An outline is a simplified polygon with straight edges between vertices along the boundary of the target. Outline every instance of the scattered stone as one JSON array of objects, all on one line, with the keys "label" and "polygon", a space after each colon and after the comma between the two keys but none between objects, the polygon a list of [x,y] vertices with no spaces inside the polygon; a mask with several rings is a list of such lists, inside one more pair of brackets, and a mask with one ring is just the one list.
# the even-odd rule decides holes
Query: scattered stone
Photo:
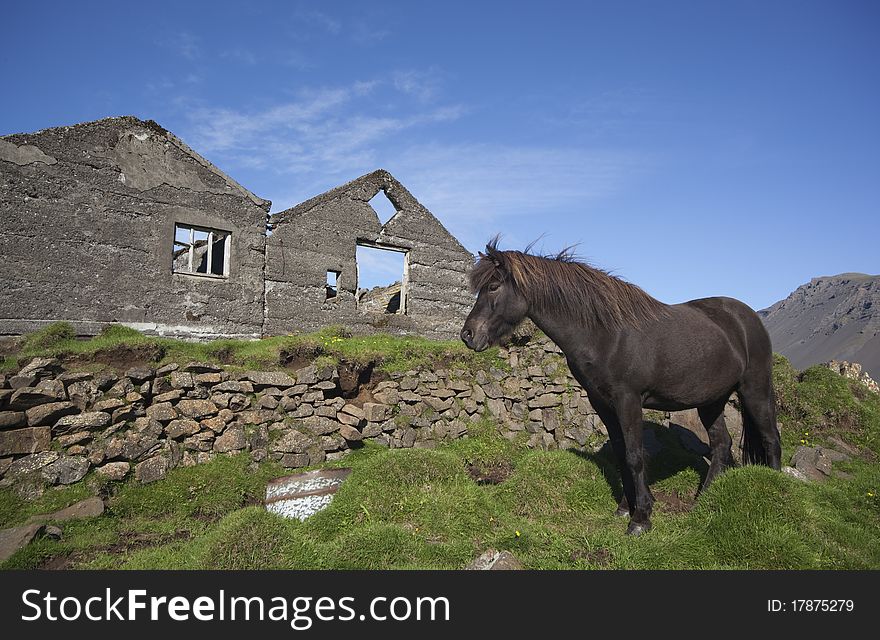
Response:
[{"label": "scattered stone", "polygon": [[124,374],[124,377],[128,378],[136,385],[140,385],[154,378],[157,372],[151,368],[140,366],[130,367]]},{"label": "scattered stone", "polygon": [[45,377],[54,376],[62,372],[63,369],[59,361],[55,358],[45,358],[37,357],[19,371],[18,375],[24,376],[31,375],[35,375],[39,377]]},{"label": "scattered stone", "polygon": [[235,381],[231,380],[216,385],[212,388],[212,392],[238,393],[243,394],[253,393],[254,389],[253,385],[250,381],[244,380]]},{"label": "scattered stone", "polygon": [[41,472],[44,478],[51,484],[71,484],[80,480],[85,476],[90,466],[89,462],[85,457],[79,456],[64,456],[42,468]]},{"label": "scattered stone", "polygon": [[159,422],[167,423],[177,418],[178,414],[177,410],[172,406],[170,402],[159,402],[161,403],[153,404],[146,408],[146,415],[150,418]]},{"label": "scattered stone", "polygon": [[0,430],[25,426],[27,425],[26,414],[21,411],[2,411],[0,414]]},{"label": "scattered stone", "polygon": [[[300,384],[309,385],[318,383],[317,367],[313,365],[300,369],[296,373],[296,384]],[[293,386],[292,384],[287,386]]]},{"label": "scattered stone", "polygon": [[246,379],[253,383],[255,388],[274,387],[281,389],[292,387],[298,382],[288,374],[281,372],[264,372],[250,371],[245,374]]},{"label": "scattered stone", "polygon": [[136,465],[135,470],[135,478],[142,484],[151,483],[163,479],[167,474],[169,467],[167,458],[163,456],[156,456]]},{"label": "scattered stone", "polygon": [[156,370],[156,375],[161,377],[166,376],[173,372],[177,371],[181,367],[176,363],[171,363]]},{"label": "scattered stone", "polygon": [[188,418],[178,419],[173,420],[165,427],[165,431],[169,438],[176,439],[187,436],[193,435],[201,430],[200,424],[195,420]]},{"label": "scattered stone", "polygon": [[30,524],[0,531],[0,562],[5,561],[21,549],[27,546],[37,535],[42,530],[44,525],[40,524]]},{"label": "scattered stone", "polygon": [[30,427],[28,428],[0,431],[0,456],[27,454],[45,451],[49,449],[51,438],[51,430],[47,427]]},{"label": "scattered stone", "polygon": [[176,406],[177,411],[186,417],[192,418],[197,420],[207,418],[217,414],[218,409],[213,403],[208,400],[190,399],[183,399]]},{"label": "scattered stone", "polygon": [[21,458],[14,460],[7,470],[6,477],[15,477],[29,474],[41,469],[59,458],[59,453],[52,451],[45,451],[37,453],[31,454]]},{"label": "scattered stone", "polygon": [[339,434],[347,441],[361,441],[363,438],[363,436],[359,430],[347,424],[340,425]]},{"label": "scattered stone", "polygon": [[99,475],[111,481],[119,481],[123,480],[130,470],[131,464],[122,460],[118,462],[111,462],[103,465],[103,466],[96,468],[95,472]]},{"label": "scattered stone", "polygon": [[247,441],[243,428],[239,426],[232,426],[226,429],[224,433],[216,438],[214,442],[213,450],[218,453],[223,453],[240,450],[245,448]]},{"label": "scattered stone", "polygon": [[220,367],[209,363],[199,362],[190,362],[183,367],[182,371],[196,374],[211,373],[219,373],[224,370]]},{"label": "scattered stone", "polygon": [[272,451],[287,453],[302,453],[306,452],[308,448],[314,444],[314,440],[308,436],[296,430],[290,430],[277,440],[269,445]]},{"label": "scattered stone", "polygon": [[52,431],[57,434],[63,434],[72,431],[100,429],[106,428],[111,422],[111,418],[110,414],[100,411],[95,411],[74,415],[69,415],[61,417],[52,428]]},{"label": "scattered stone", "polygon": [[104,513],[105,507],[103,500],[99,497],[91,497],[52,513],[32,516],[27,522],[29,524],[36,523],[59,522],[71,520],[98,517]]},{"label": "scattered stone", "polygon": [[781,470],[784,473],[794,478],[803,482],[809,482],[810,478],[805,474],[801,471],[793,467],[789,466],[783,466]]},{"label": "scattered stone", "polygon": [[507,551],[497,551],[493,549],[489,549],[474,560],[464,570],[522,570],[524,568],[520,561],[511,553]]}]

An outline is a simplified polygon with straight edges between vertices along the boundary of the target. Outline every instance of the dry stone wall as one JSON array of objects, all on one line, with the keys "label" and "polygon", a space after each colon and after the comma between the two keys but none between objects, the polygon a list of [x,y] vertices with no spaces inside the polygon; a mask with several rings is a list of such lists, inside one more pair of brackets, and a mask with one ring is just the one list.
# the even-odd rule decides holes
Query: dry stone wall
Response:
[{"label": "dry stone wall", "polygon": [[216,456],[247,452],[255,462],[271,459],[292,470],[339,458],[369,439],[389,447],[433,447],[442,441],[463,437],[485,416],[491,416],[506,438],[521,438],[534,448],[594,449],[605,441],[605,430],[579,386],[575,384],[554,344],[546,342],[505,349],[503,366],[473,372],[459,369],[415,370],[390,375],[387,379],[360,389],[357,398],[344,398],[338,368],[313,364],[292,372],[230,372],[211,364],[168,365],[160,368],[134,367],[123,373],[65,371],[56,359],[35,359],[15,374],[0,377],[0,486],[13,487],[22,497],[38,497],[48,486],[75,483],[92,471],[112,481],[132,477],[143,484],[163,478],[172,468],[207,462]]}]

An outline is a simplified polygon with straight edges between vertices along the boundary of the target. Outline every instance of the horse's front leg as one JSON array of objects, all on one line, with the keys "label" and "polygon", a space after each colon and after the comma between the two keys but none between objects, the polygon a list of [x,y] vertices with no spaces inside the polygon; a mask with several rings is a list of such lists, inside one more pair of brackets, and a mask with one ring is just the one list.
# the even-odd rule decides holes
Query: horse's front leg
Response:
[{"label": "horse's front leg", "polygon": [[615,398],[614,406],[625,447],[625,463],[631,478],[630,489],[627,493],[631,516],[627,534],[638,535],[651,529],[650,519],[654,499],[647,484],[645,459],[643,445],[643,424],[641,400],[638,396],[627,394]]}]

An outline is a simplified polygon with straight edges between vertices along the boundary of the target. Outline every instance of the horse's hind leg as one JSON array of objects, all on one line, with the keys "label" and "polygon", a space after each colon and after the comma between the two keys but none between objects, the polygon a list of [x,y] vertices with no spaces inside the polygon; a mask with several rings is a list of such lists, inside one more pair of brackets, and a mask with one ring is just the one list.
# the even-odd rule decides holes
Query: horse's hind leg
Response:
[{"label": "horse's hind leg", "polygon": [[732,441],[727,428],[724,416],[724,411],[728,398],[728,395],[714,404],[698,408],[699,417],[707,432],[709,438],[711,462],[706,476],[700,489],[701,492],[706,489],[716,477],[728,467],[734,466],[734,461],[731,450]]},{"label": "horse's hind leg", "polygon": [[743,453],[744,462],[764,464],[778,471],[781,467],[781,452],[780,437],[776,422],[776,404],[769,364],[763,368],[754,367],[747,372],[738,390],[743,412],[743,434],[744,438]]}]

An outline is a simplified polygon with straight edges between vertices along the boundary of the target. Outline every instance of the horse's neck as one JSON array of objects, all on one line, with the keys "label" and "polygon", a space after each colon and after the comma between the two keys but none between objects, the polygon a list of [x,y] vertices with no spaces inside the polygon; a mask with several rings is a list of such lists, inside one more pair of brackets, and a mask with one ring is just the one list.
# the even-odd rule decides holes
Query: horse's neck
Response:
[{"label": "horse's neck", "polygon": [[563,352],[569,358],[576,354],[586,356],[588,360],[601,359],[603,347],[611,342],[608,338],[606,329],[599,327],[592,329],[587,329],[577,322],[563,315],[538,314],[529,312],[529,317]]}]

